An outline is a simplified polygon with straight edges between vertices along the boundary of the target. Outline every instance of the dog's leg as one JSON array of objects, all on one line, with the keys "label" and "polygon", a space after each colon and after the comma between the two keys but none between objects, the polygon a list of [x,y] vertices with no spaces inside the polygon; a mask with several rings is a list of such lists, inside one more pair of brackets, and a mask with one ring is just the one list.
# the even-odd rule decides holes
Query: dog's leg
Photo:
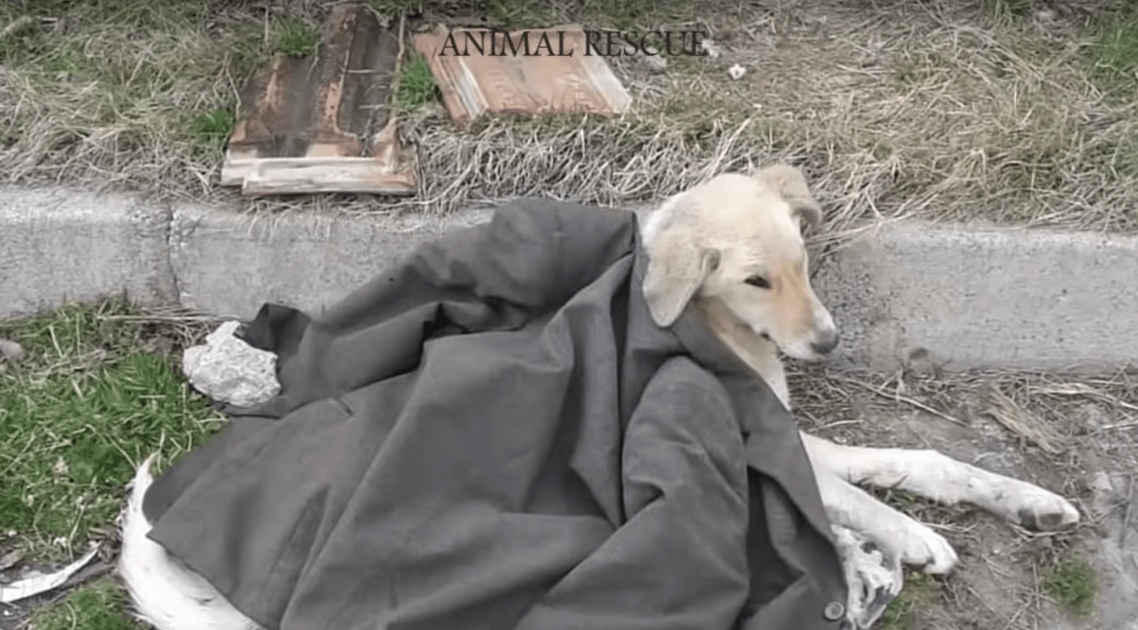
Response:
[{"label": "dog's leg", "polygon": [[803,433],[803,439],[811,460],[842,479],[854,484],[865,484],[885,488],[897,487],[946,505],[964,502],[973,504],[1009,521],[1035,530],[1050,530],[1073,525],[1079,521],[1078,511],[1065,499],[1036,485],[996,474],[956,460],[934,450],[916,450],[844,446]]},{"label": "dog's leg", "polygon": [[808,451],[823,505],[831,522],[863,534],[875,542],[891,556],[906,564],[923,567],[926,572],[940,574],[949,572],[957,562],[957,555],[947,540],[926,526],[885,504],[840,477],[815,458],[815,453]]}]

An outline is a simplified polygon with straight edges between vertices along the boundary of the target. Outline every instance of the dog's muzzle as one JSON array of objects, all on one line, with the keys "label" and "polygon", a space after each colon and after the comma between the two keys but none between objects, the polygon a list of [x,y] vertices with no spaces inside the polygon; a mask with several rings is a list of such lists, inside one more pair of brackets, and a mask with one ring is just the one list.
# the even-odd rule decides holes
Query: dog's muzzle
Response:
[{"label": "dog's muzzle", "polygon": [[819,335],[818,339],[811,343],[811,349],[816,353],[821,355],[828,354],[838,345],[840,338],[837,330],[830,330]]}]

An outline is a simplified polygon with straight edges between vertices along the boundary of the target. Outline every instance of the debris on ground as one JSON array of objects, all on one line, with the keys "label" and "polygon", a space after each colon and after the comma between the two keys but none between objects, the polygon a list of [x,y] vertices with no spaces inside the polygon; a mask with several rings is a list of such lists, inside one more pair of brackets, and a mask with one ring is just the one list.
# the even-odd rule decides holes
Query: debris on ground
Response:
[{"label": "debris on ground", "polygon": [[700,42],[700,46],[710,58],[717,59],[721,54],[717,45],[710,39],[705,39]]},{"label": "debris on ground", "polygon": [[733,64],[727,71],[729,75],[732,79],[737,80],[741,79],[746,73],[746,68],[745,68],[739,64]]},{"label": "debris on ground", "polygon": [[48,573],[43,573],[36,571],[29,572],[25,577],[4,585],[0,585],[0,602],[9,603],[20,601],[59,587],[63,585],[75,574],[85,567],[98,554],[99,548],[95,546],[80,558],[59,570]]},{"label": "debris on ground", "polygon": [[995,420],[1014,434],[1019,437],[1051,454],[1059,454],[1062,450],[1057,444],[1062,440],[1052,429],[1035,418],[1013,399],[1008,396],[997,387],[993,385],[988,392],[988,405],[984,410],[984,414]]},{"label": "debris on ground", "polygon": [[23,352],[23,348],[17,342],[6,339],[0,338],[0,359],[10,362],[14,362],[19,359]]},{"label": "debris on ground", "polygon": [[234,335],[241,323],[229,320],[206,337],[206,343],[186,349],[183,355],[183,373],[196,389],[214,400],[242,407],[252,406],[275,396],[281,388],[276,378],[276,355],[253,347]]},{"label": "debris on ground", "polygon": [[324,39],[317,54],[298,58],[279,52],[247,85],[241,98],[244,115],[236,124],[230,138],[221,175],[221,185],[240,185],[244,195],[328,192],[412,194],[417,190],[414,169],[404,154],[397,132],[396,120],[387,104],[403,47],[399,35],[382,26],[368,7],[341,5],[333,11],[324,27]]},{"label": "debris on ground", "polygon": [[456,126],[465,130],[476,119],[485,114],[508,114],[531,115],[562,113],[588,113],[611,117],[625,113],[631,105],[631,97],[609,67],[602,56],[586,54],[586,34],[579,25],[566,25],[540,30],[517,31],[506,33],[482,29],[456,28],[452,30],[440,25],[435,29],[413,35],[414,48],[427,59],[449,115]]}]

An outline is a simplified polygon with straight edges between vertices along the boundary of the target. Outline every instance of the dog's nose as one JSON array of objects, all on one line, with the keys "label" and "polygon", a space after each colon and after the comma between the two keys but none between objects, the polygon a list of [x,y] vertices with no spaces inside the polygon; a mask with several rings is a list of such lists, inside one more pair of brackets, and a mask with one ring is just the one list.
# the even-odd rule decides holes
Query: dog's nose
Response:
[{"label": "dog's nose", "polygon": [[827,354],[833,350],[839,343],[839,333],[835,330],[831,330],[819,336],[817,340],[811,343],[812,350],[818,354]]}]

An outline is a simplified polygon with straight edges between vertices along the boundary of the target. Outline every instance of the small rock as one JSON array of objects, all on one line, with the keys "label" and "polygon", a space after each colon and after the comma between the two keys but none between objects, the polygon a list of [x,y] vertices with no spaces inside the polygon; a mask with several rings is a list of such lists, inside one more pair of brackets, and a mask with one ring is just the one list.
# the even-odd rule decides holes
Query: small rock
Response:
[{"label": "small rock", "polygon": [[714,59],[718,58],[720,55],[720,51],[712,39],[705,39],[700,42],[701,48],[705,50],[708,56]]},{"label": "small rock", "polygon": [[746,68],[745,68],[739,64],[735,64],[727,70],[730,77],[735,80],[741,79],[746,73]]},{"label": "small rock", "polygon": [[8,570],[14,566],[22,560],[24,556],[24,552],[17,549],[0,556],[0,571]]},{"label": "small rock", "polygon": [[655,74],[660,74],[666,72],[667,68],[667,59],[659,55],[644,55],[639,58],[650,73]]},{"label": "small rock", "polygon": [[194,387],[212,399],[242,407],[248,407],[272,398],[279,392],[280,387],[276,377],[276,355],[253,347],[234,336],[240,322],[232,321],[223,324],[206,338],[206,344],[189,348],[183,353],[182,371]]},{"label": "small rock", "polygon": [[16,361],[23,353],[23,348],[16,342],[6,339],[0,338],[0,357],[12,362]]}]

